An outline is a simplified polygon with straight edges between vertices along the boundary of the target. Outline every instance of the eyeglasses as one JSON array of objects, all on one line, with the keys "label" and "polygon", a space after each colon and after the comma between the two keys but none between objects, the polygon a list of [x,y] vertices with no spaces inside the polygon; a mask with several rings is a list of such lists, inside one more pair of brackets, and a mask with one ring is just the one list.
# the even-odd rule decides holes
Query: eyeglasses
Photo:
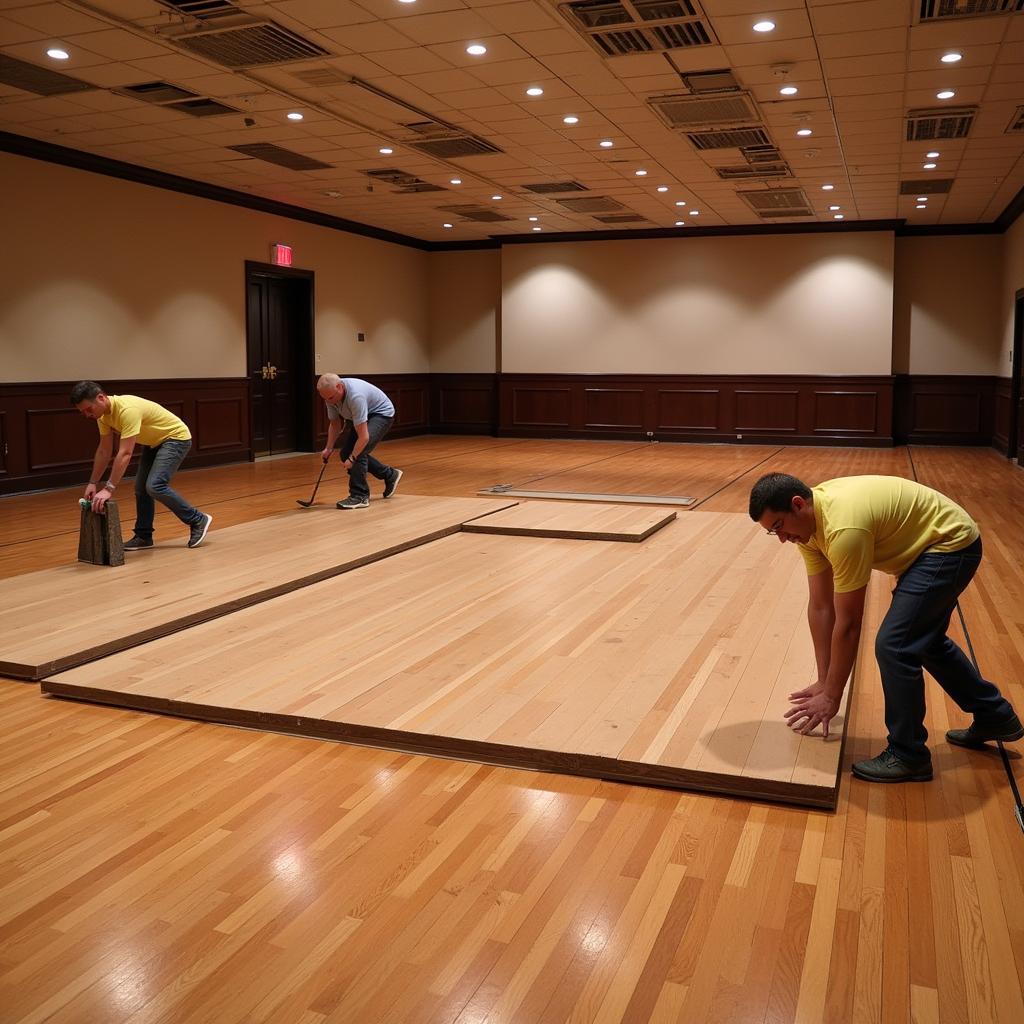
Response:
[{"label": "eyeglasses", "polygon": [[784,523],[783,518],[780,517],[770,528],[766,530],[766,534],[770,536],[777,536],[779,530],[783,527]]}]

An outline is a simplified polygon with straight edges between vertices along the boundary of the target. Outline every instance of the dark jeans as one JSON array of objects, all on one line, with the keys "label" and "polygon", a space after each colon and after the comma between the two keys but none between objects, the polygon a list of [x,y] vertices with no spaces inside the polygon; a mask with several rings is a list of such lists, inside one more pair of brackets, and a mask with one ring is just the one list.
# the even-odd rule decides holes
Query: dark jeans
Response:
[{"label": "dark jeans", "polygon": [[960,708],[984,722],[1002,721],[1014,712],[993,683],[981,677],[965,654],[946,634],[958,597],[965,590],[978,569],[983,554],[980,537],[966,549],[952,553],[923,553],[899,579],[889,609],[876,636],[875,648],[885,698],[885,717],[891,747],[902,760],[928,761],[923,668],[927,670]]},{"label": "dark jeans", "polygon": [[[370,494],[367,482],[367,472],[381,480],[387,480],[393,472],[392,468],[383,464],[371,455],[372,451],[390,430],[394,418],[371,414],[367,419],[368,443],[349,471],[349,488],[350,496],[368,500]],[[350,428],[343,437],[340,449],[340,456],[343,461],[348,459],[358,439],[354,428]]]},{"label": "dark jeans", "polygon": [[182,522],[190,527],[202,520],[202,513],[192,506],[169,486],[170,480],[190,450],[191,441],[168,440],[155,447],[142,446],[140,461],[135,480],[136,514],[135,535],[146,540],[152,539],[155,508],[154,501],[158,501],[172,511]]}]

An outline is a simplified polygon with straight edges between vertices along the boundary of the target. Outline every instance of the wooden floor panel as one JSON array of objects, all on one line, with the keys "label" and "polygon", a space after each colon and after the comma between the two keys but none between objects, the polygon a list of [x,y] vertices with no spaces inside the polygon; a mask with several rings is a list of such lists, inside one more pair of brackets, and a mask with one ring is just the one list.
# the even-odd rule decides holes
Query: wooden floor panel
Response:
[{"label": "wooden floor panel", "polygon": [[386,502],[374,501],[368,509],[346,512],[327,506],[298,509],[225,529],[212,528],[200,550],[187,550],[186,535],[131,554],[123,567],[99,566],[77,562],[0,581],[0,616],[5,624],[0,645],[0,674],[32,680],[289,591],[459,530],[464,521],[510,506],[512,499],[430,498],[397,495]]},{"label": "wooden floor panel", "polygon": [[501,511],[484,516],[463,526],[464,532],[573,539],[640,542],[675,519],[677,513],[638,507],[589,503],[581,505],[532,499]]},{"label": "wooden floor panel", "polygon": [[835,742],[795,735],[781,718],[789,693],[812,680],[815,665],[804,618],[805,578],[799,558],[766,537],[742,514],[696,513],[670,524],[641,545],[460,534],[410,550],[316,585],[45,680],[43,692],[202,718],[512,765],[825,806],[834,805],[845,710],[834,724]]}]

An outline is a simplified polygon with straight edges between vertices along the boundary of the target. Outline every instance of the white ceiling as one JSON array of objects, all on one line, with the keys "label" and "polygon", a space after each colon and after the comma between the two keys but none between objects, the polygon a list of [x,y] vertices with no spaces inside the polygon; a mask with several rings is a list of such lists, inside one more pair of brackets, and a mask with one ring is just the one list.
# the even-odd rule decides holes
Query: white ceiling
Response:
[{"label": "white ceiling", "polygon": [[[914,226],[991,223],[1024,186],[1024,131],[1007,132],[1024,100],[1024,13],[993,14],[920,23],[921,0],[689,0],[713,35],[710,44],[606,58],[566,18],[555,0],[231,0],[240,17],[270,19],[329,52],[325,57],[234,71],[187,52],[175,36],[235,23],[185,18],[155,0],[0,0],[0,53],[88,82],[94,89],[46,97],[0,83],[0,130],[263,197],[429,241],[458,242],[511,234],[618,230],[766,224],[737,193],[802,187],[814,214],[791,222],[832,222],[831,204],[839,205],[847,221],[903,219]],[[746,164],[739,149],[698,152],[683,133],[667,127],[645,101],[651,96],[688,93],[679,73],[727,68],[756,101],[765,126],[793,178],[724,182],[714,166]],[[480,136],[502,152],[443,161],[409,148],[406,124],[433,118]],[[533,195],[524,184],[576,180],[589,189],[574,196],[610,197],[645,221],[613,226],[560,206],[556,197]],[[969,136],[952,141],[906,142],[904,117],[909,109],[977,107]],[[200,118],[110,90],[160,80],[221,101],[239,112]],[[272,143],[331,165],[312,171],[288,170],[226,148],[250,143]],[[367,169],[398,169],[447,190],[409,195],[366,176]],[[914,195],[900,196],[901,181],[954,178],[949,195],[933,195],[920,211]],[[500,211],[511,221],[477,224],[439,207],[468,204]],[[329,68],[339,84],[313,87],[296,75]],[[1003,0],[935,0],[959,9],[998,6]],[[751,26],[763,17],[776,21],[776,31],[759,35]],[[45,51],[56,44],[70,51],[70,60],[53,61]],[[921,169],[930,149],[940,151],[936,170]],[[939,61],[950,48],[964,53],[954,66]],[[487,45],[481,58],[464,52],[471,41]],[[791,99],[778,94],[786,82],[800,89]],[[956,97],[943,103],[935,93],[955,89]],[[524,94],[529,85],[545,89],[538,99]],[[305,114],[301,123],[286,120],[289,110]]]}]

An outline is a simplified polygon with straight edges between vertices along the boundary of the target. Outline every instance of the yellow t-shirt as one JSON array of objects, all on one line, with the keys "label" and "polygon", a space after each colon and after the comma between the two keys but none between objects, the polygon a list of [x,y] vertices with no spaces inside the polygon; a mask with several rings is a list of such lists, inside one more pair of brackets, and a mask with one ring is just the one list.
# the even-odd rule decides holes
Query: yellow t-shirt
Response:
[{"label": "yellow t-shirt", "polygon": [[967,547],[978,538],[980,531],[973,519],[958,505],[940,493],[915,482],[896,477],[880,476],[858,476],[833,479],[811,489],[817,530],[806,544],[798,544],[809,575],[816,575],[831,566],[835,593],[855,591],[866,585],[874,568],[898,577],[924,552],[955,552]]},{"label": "yellow t-shirt", "polygon": [[136,438],[138,444],[154,447],[168,440],[191,440],[191,434],[184,422],[168,410],[156,403],[136,396],[126,395],[117,396],[110,395],[111,410],[97,421],[101,436],[107,436],[113,429],[123,438]]}]

